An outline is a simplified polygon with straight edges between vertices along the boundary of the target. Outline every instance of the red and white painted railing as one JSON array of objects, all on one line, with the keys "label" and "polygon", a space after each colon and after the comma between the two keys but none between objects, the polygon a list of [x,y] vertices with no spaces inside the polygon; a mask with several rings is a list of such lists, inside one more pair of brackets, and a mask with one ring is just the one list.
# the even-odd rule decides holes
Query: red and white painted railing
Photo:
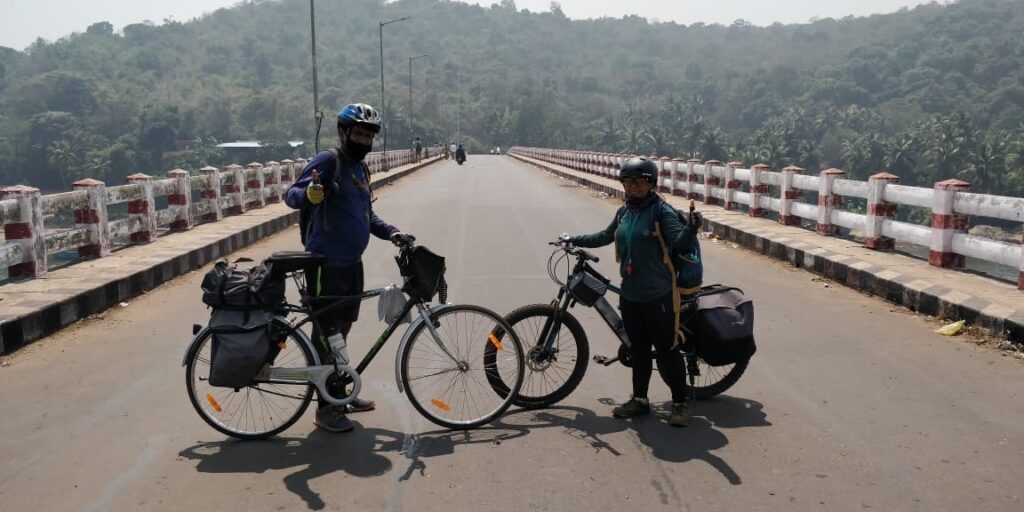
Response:
[{"label": "red and white painted railing", "polygon": [[[828,236],[837,234],[839,228],[863,231],[866,247],[878,250],[892,249],[896,240],[929,248],[929,264],[942,267],[962,267],[967,256],[1020,269],[1018,288],[1024,289],[1024,250],[1023,245],[967,234],[967,218],[971,215],[1024,223],[1024,198],[970,193],[969,183],[954,179],[938,182],[931,188],[898,185],[899,178],[889,173],[878,173],[863,181],[844,179],[845,172],[839,169],[826,169],[815,175],[805,174],[804,169],[792,166],[776,172],[761,164],[746,168],[737,162],[702,161],[650,156],[659,167],[659,191],[695,199],[730,210],[746,209],[751,217],[761,217],[770,211],[778,213],[778,222],[788,225],[799,225],[803,219],[815,222],[817,234]],[[510,152],[600,176],[614,178],[623,161],[634,155],[555,149],[515,147]],[[931,226],[924,226],[895,220],[899,205],[931,209]],[[844,198],[861,198],[867,201],[866,214],[843,209]],[[802,192],[817,193],[817,205],[800,201]]]},{"label": "red and white painted railing", "polygon": [[[126,178],[127,184],[109,187],[100,180],[86,179],[75,182],[70,192],[42,195],[38,189],[21,185],[0,188],[0,222],[4,230],[4,242],[0,247],[0,268],[6,267],[10,278],[41,276],[48,271],[48,255],[77,250],[79,257],[94,258],[108,255],[117,239],[137,244],[151,242],[163,233],[185,231],[198,223],[219,221],[226,215],[234,215],[282,201],[284,193],[300,174],[308,160],[300,159],[250,163],[244,167],[234,164],[222,169],[207,166],[194,173],[179,169],[171,170],[165,180],[139,173]],[[386,161],[381,152],[368,154],[366,159],[372,174],[414,162],[413,150],[387,151]],[[47,230],[44,218],[61,214],[73,214],[75,227]],[[110,221],[109,207],[127,202],[127,217]],[[156,199],[166,197],[167,208],[156,209]],[[432,156],[433,149],[425,148],[425,156]]]}]

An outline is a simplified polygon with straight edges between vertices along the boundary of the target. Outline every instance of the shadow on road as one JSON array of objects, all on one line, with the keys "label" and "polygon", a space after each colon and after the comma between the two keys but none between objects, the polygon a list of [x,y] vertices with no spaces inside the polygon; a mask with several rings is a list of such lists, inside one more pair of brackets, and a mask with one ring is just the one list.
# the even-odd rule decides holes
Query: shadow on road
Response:
[{"label": "shadow on road", "polygon": [[180,452],[180,456],[197,461],[196,470],[205,473],[261,473],[271,470],[282,470],[295,467],[300,469],[284,477],[283,481],[287,489],[301,498],[311,510],[322,510],[326,505],[319,495],[309,487],[309,480],[340,471],[355,477],[367,478],[383,475],[391,471],[396,464],[382,453],[396,453],[403,456],[401,480],[408,480],[415,471],[423,475],[426,465],[423,459],[452,454],[459,444],[500,444],[502,440],[525,436],[528,432],[524,429],[487,427],[471,431],[438,431],[412,435],[385,429],[357,427],[354,431],[343,435],[331,434],[315,428],[306,438],[290,438],[278,437],[260,441],[228,440],[196,444]]},{"label": "shadow on road", "polygon": [[[522,437],[539,428],[560,428],[596,451],[605,450],[617,456],[623,452],[602,437],[630,429],[635,431],[640,444],[647,446],[654,457],[668,462],[705,461],[720,472],[734,485],[742,483],[738,474],[722,459],[711,452],[727,445],[729,439],[719,430],[733,428],[770,426],[759,402],[729,397],[700,402],[690,427],[683,429],[668,426],[662,418],[648,418],[632,421],[618,419],[583,408],[562,406],[538,410],[514,410],[486,427],[470,431],[441,430],[416,434],[408,434],[380,428],[358,428],[349,434],[337,435],[315,429],[305,438],[276,438],[260,441],[229,440],[201,443],[185,449],[178,455],[197,462],[196,470],[205,473],[261,473],[272,470],[299,469],[283,478],[286,488],[304,500],[310,510],[321,510],[326,506],[319,494],[310,488],[308,481],[340,471],[359,478],[381,476],[395,469],[401,471],[400,481],[408,480],[415,472],[425,477],[426,459],[454,454],[459,445],[484,444],[499,445],[505,441]],[[666,416],[669,403],[657,408],[656,415]],[[403,459],[393,462],[385,453],[399,454]],[[612,399],[599,399],[605,405],[612,405]]]}]

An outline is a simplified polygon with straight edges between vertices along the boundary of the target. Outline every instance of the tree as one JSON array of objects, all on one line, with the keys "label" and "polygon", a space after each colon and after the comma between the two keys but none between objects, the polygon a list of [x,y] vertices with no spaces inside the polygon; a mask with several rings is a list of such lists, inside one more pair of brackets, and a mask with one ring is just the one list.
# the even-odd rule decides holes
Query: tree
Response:
[{"label": "tree", "polygon": [[76,150],[69,141],[65,140],[55,142],[49,146],[48,151],[49,155],[48,160],[51,166],[57,169],[62,188],[67,189],[69,184],[69,179],[73,174],[73,168],[78,160]]}]

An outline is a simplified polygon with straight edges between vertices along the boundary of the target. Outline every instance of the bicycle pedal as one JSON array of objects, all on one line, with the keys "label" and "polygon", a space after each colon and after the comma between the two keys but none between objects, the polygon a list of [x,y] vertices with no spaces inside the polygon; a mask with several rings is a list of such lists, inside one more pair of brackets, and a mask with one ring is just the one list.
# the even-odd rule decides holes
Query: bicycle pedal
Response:
[{"label": "bicycle pedal", "polygon": [[609,358],[607,356],[599,355],[595,355],[591,358],[595,363],[602,364],[606,364]]}]

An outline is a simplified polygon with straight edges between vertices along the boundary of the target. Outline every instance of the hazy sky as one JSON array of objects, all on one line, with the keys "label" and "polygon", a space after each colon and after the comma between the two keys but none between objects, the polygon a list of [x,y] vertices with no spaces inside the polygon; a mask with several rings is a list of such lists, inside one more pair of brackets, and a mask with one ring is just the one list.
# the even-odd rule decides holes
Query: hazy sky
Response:
[{"label": "hazy sky", "polygon": [[[891,12],[905,6],[914,6],[925,2],[917,0],[630,0],[561,0],[562,9],[570,18],[586,18],[606,16],[617,17],[627,14],[634,14],[662,21],[675,21],[688,24],[698,22],[728,24],[740,18],[762,26],[776,22],[789,23],[807,22],[811,17],[836,17]],[[0,0],[0,45],[23,49],[38,37],[53,40],[74,32],[82,32],[89,25],[98,21],[109,21],[119,30],[123,25],[149,20],[158,23],[169,17],[183,21],[220,8],[236,4],[239,0]],[[516,0],[516,6],[534,11],[547,11],[551,0]],[[499,0],[481,0],[468,2],[488,6]]]}]

